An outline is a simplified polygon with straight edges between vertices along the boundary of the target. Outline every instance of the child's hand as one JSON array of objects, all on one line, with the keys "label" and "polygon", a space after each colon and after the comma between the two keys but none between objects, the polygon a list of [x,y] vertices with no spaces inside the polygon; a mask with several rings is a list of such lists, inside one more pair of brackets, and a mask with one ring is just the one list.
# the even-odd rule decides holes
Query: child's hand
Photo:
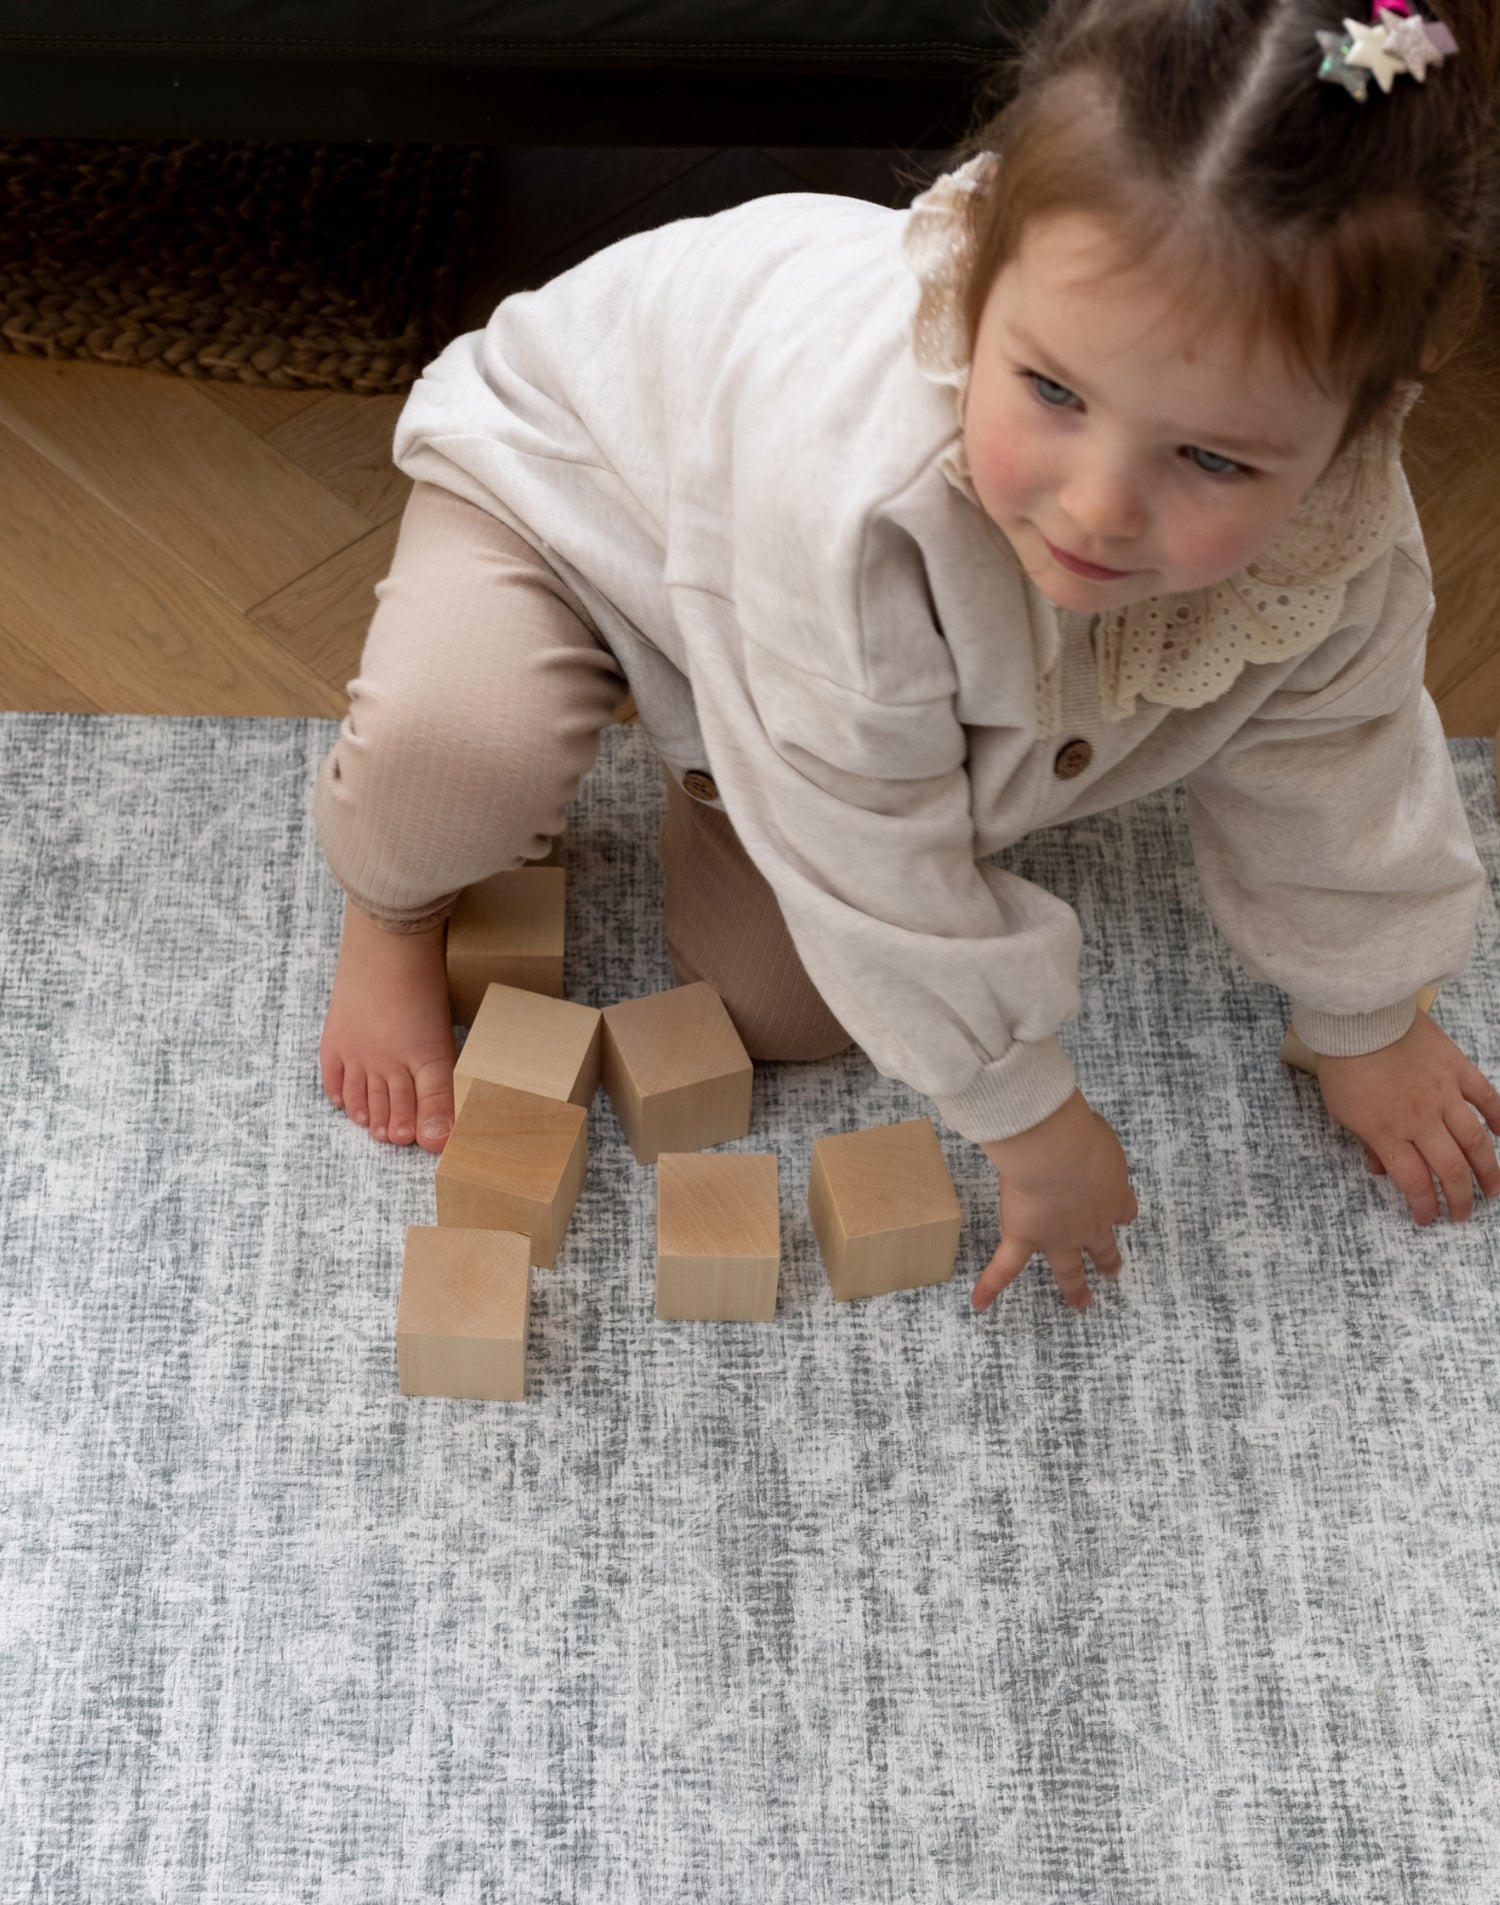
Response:
[{"label": "child's hand", "polygon": [[1317,1056],[1317,1074],[1327,1108],[1336,1123],[1354,1133],[1363,1142],[1372,1171],[1388,1173],[1406,1199],[1419,1226],[1433,1222],[1439,1209],[1433,1178],[1440,1181],[1451,1219],[1465,1222],[1473,1212],[1473,1176],[1487,1198],[1500,1194],[1500,1164],[1486,1127],[1500,1135],[1500,1093],[1430,1017],[1421,1011],[1404,1037],[1372,1053],[1354,1057]]},{"label": "child's hand", "polygon": [[1072,1308],[1085,1309],[1091,1301],[1081,1253],[1087,1251],[1100,1273],[1113,1276],[1122,1265],[1112,1226],[1131,1223],[1139,1212],[1123,1151],[1111,1126],[1077,1091],[1055,1114],[1012,1138],[981,1145],[1000,1175],[1001,1244],[970,1295],[972,1308],[983,1311],[1021,1273],[1035,1252],[1044,1254],[1061,1293]]}]

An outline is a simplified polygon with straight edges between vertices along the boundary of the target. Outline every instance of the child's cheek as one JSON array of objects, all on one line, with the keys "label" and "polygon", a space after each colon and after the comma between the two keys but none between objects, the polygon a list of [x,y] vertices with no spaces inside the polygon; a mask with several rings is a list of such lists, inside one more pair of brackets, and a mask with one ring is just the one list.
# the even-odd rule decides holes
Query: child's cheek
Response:
[{"label": "child's cheek", "polygon": [[1176,565],[1193,579],[1188,586],[1208,586],[1235,573],[1252,562],[1263,552],[1274,532],[1275,525],[1260,520],[1258,516],[1247,517],[1236,514],[1221,524],[1197,526],[1186,547],[1179,550]]},{"label": "child's cheek", "polygon": [[1032,475],[1025,452],[1012,433],[997,431],[967,433],[966,444],[972,481],[987,514],[997,519],[1019,513],[1032,489]]}]

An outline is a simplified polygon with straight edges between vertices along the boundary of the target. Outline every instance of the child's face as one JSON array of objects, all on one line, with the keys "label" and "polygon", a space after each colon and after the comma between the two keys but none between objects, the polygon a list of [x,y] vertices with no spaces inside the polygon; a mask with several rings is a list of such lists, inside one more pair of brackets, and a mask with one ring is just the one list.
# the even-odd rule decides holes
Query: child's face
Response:
[{"label": "child's face", "polygon": [[[1096,613],[1160,594],[1203,588],[1238,571],[1262,552],[1333,458],[1347,418],[1348,405],[1327,396],[1264,338],[1249,342],[1232,326],[1207,324],[1158,268],[1120,267],[1107,227],[1088,214],[1065,213],[1033,224],[989,293],[977,336],[965,410],[964,437],[975,492],[1040,590],[1060,607]],[[1118,573],[1086,576],[1068,565],[1067,558]]]}]

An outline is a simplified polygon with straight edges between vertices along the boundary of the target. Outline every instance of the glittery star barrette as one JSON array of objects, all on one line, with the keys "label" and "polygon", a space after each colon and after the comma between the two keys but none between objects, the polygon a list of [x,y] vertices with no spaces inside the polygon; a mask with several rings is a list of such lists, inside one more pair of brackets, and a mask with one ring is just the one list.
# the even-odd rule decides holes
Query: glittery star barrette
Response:
[{"label": "glittery star barrette", "polygon": [[1404,0],[1377,0],[1370,25],[1345,17],[1342,34],[1322,30],[1315,34],[1323,55],[1318,74],[1319,79],[1342,86],[1358,103],[1365,104],[1372,77],[1384,93],[1390,93],[1395,79],[1404,75],[1424,84],[1429,66],[1440,65],[1459,50],[1452,32],[1441,22],[1424,18]]}]

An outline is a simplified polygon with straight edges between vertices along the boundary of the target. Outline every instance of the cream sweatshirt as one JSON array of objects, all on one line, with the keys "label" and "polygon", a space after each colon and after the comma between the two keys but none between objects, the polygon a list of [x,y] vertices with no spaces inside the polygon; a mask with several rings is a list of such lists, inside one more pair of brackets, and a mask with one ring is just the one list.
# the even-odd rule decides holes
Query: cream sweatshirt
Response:
[{"label": "cream sweatshirt", "polygon": [[[987,859],[1027,835],[1184,781],[1193,854],[1209,908],[1251,977],[1286,990],[1296,1031],[1315,1052],[1356,1055],[1391,1042],[1410,1026],[1419,987],[1454,977],[1470,959],[1483,878],[1437,713],[1422,684],[1431,577],[1409,490],[1392,464],[1390,530],[1350,574],[1290,598],[1327,624],[1301,653],[1257,661],[1288,641],[1276,603],[1242,577],[1237,610],[1172,598],[1212,663],[1213,697],[1186,707],[1165,666],[1137,671],[1147,686],[1122,692],[1118,629],[1046,602],[963,481],[954,382],[921,365],[914,327],[934,296],[902,245],[914,214],[832,196],[788,193],[621,240],[536,291],[506,298],[483,329],[454,339],[413,388],[395,431],[396,464],[487,509],[532,543],[580,597],[629,678],[644,729],[673,774],[708,772],[748,853],[774,889],[811,980],[881,1073],[913,1085],[958,1132],[978,1142],[1013,1136],[1061,1106],[1077,1083],[1058,1030],[1078,1010],[1079,919],[1064,901]],[[1056,759],[1076,739],[1092,751],[1085,771],[1064,779]],[[1054,726],[1038,686],[1048,665]]]}]

